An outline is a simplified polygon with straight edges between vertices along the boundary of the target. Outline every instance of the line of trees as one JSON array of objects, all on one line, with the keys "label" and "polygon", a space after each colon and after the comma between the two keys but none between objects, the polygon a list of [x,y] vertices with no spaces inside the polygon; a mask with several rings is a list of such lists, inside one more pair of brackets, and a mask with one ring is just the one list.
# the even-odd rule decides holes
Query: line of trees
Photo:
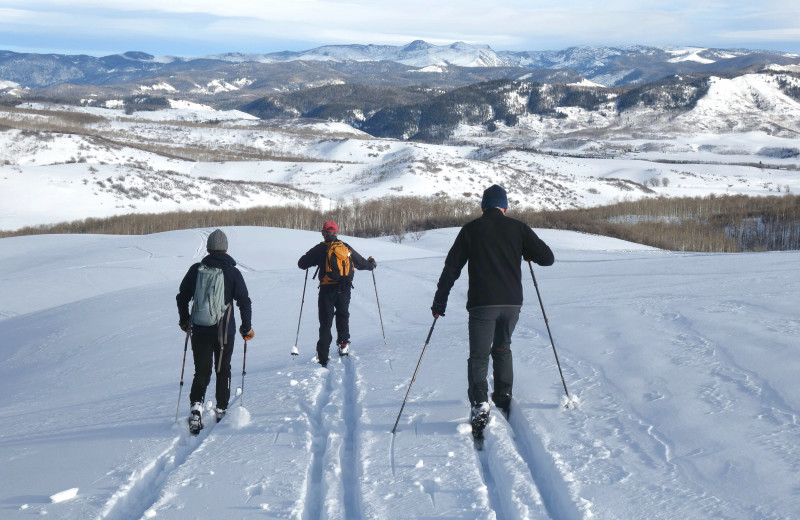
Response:
[{"label": "line of trees", "polygon": [[[658,198],[629,201],[593,208],[552,211],[513,208],[510,214],[536,228],[561,229],[613,237],[669,250],[711,252],[732,252],[800,249],[800,196],[788,194],[782,196],[752,197],[742,195],[687,198]],[[443,196],[424,197],[408,196],[393,196],[367,201],[340,202],[331,210],[301,206],[259,207],[237,210],[215,210],[153,214],[131,214],[99,219],[95,218],[25,228],[15,231],[0,232],[0,237],[61,233],[144,234],[182,229],[224,226],[264,226],[317,231],[325,220],[337,220],[344,234],[364,237],[391,236],[399,243],[408,236],[419,238],[425,230],[459,226],[480,215],[479,204],[473,199]]]},{"label": "line of trees", "polygon": [[565,229],[613,237],[670,250],[710,252],[733,252],[800,249],[800,196],[787,194],[780,196],[756,197],[733,195],[686,198],[671,198],[663,197],[622,202],[611,205],[592,208],[557,211],[536,212],[527,210],[522,212],[522,219],[534,227]]}]

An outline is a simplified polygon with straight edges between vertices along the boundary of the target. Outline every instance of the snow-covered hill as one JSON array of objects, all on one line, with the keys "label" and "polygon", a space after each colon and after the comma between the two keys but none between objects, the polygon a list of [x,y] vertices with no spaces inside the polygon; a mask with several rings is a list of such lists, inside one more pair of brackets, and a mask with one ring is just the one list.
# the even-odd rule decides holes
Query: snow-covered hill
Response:
[{"label": "snow-covered hill", "polygon": [[[372,137],[343,123],[307,119],[263,121],[239,111],[222,111],[174,98],[169,109],[127,114],[113,102],[106,108],[27,103],[0,112],[0,229],[11,230],[25,226],[129,213],[296,204],[327,208],[339,203],[391,195],[450,196],[477,200],[485,188],[495,182],[507,187],[513,204],[548,209],[595,206],[629,198],[737,193],[764,195],[800,191],[796,170],[800,167],[800,103],[782,92],[778,81],[796,81],[790,76],[751,74],[729,79],[713,78],[708,92],[691,110],[667,110],[653,106],[634,106],[618,113],[610,101],[593,112],[579,107],[558,107],[559,118],[522,113],[514,127],[498,122],[492,133],[483,125],[457,125],[447,146]],[[511,91],[508,106],[525,103]]]},{"label": "snow-covered hill", "polygon": [[[347,239],[358,251],[378,259],[375,279],[387,341],[384,345],[370,274],[357,273],[351,311],[353,354],[322,369],[312,361],[316,337],[315,284],[309,284],[301,323],[298,359],[292,357],[303,289],[303,272],[294,267],[297,258],[320,239],[317,233],[264,228],[225,228],[234,255],[252,294],[255,337],[248,345],[244,378],[241,338],[235,343],[234,386],[245,386],[222,423],[212,424],[197,438],[189,437],[182,422],[188,411],[187,388],[177,401],[184,335],[178,328],[174,296],[185,270],[201,257],[209,228],[142,236],[37,236],[0,239],[0,338],[0,411],[1,515],[8,520],[46,514],[58,519],[249,518],[405,519],[410,518],[509,519],[787,519],[800,510],[796,476],[800,461],[800,392],[797,387],[800,286],[795,272],[799,253],[675,254],[610,239],[538,229],[555,251],[556,265],[535,272],[570,394],[581,398],[577,410],[559,408],[563,390],[533,284],[525,278],[525,304],[514,336],[515,400],[509,421],[493,413],[484,453],[474,451],[469,431],[465,376],[467,351],[466,276],[455,285],[447,312],[436,324],[395,435],[390,434],[432,322],[428,308],[454,229],[429,231],[417,242],[397,246],[386,239]],[[193,373],[189,351],[185,380]]]}]

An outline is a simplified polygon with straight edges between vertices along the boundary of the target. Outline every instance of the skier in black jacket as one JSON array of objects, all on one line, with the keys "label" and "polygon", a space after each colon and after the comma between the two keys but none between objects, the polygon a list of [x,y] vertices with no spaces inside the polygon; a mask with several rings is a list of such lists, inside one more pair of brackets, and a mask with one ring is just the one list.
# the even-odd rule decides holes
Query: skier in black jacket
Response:
[{"label": "skier in black jacket", "polygon": [[[351,268],[348,276],[340,281],[333,281],[326,274],[326,259],[330,245],[337,241],[338,225],[333,221],[324,222],[322,230],[324,241],[316,245],[305,253],[298,261],[298,266],[301,270],[317,266],[320,280],[318,300],[319,338],[316,346],[318,363],[323,367],[327,367],[330,346],[332,339],[331,328],[335,317],[337,336],[337,343],[340,356],[349,354],[350,339],[349,322],[349,306],[354,272]],[[376,266],[376,262],[371,256],[366,260],[349,245],[342,243],[349,251],[349,257],[355,269],[372,271]]]},{"label": "skier in black jacket", "polygon": [[444,316],[450,290],[459,276],[464,265],[468,262],[469,281],[467,307],[469,314],[469,332],[470,354],[468,361],[468,395],[471,405],[471,420],[475,437],[481,439],[483,429],[488,422],[489,412],[487,374],[490,354],[493,362],[494,388],[491,400],[507,414],[510,406],[513,381],[512,355],[510,350],[511,336],[516,325],[523,299],[521,276],[521,260],[533,261],[542,266],[553,265],[554,257],[550,248],[523,222],[506,216],[508,202],[505,190],[496,184],[484,191],[481,205],[483,215],[462,227],[446,258],[431,309],[434,317]]},{"label": "skier in black jacket", "polygon": [[[195,371],[190,393],[191,410],[190,427],[193,432],[202,428],[202,406],[205,400],[205,393],[214,367],[218,367],[216,378],[216,404],[215,413],[218,422],[225,413],[230,400],[231,360],[236,330],[236,323],[231,303],[235,301],[238,306],[242,323],[238,330],[246,341],[255,337],[251,324],[251,301],[241,272],[237,269],[235,260],[227,254],[228,244],[227,237],[219,228],[210,234],[207,241],[207,255],[202,261],[191,266],[182,281],[176,298],[179,314],[179,327],[186,333],[191,326],[191,340]],[[189,302],[193,299],[198,276],[198,270],[201,264],[222,270],[224,282],[224,303],[229,305],[225,315],[217,325],[205,326],[192,322],[192,316],[189,311]]]}]

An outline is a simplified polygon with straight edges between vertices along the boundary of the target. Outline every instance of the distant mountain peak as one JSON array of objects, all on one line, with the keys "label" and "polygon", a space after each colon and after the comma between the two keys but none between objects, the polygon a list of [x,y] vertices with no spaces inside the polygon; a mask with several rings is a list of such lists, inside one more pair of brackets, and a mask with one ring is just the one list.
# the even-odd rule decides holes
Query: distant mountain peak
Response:
[{"label": "distant mountain peak", "polygon": [[410,43],[402,47],[402,51],[418,51],[427,50],[435,46],[423,40],[415,40]]},{"label": "distant mountain peak", "polygon": [[132,60],[139,61],[150,61],[154,60],[155,56],[149,54],[144,52],[138,51],[128,51],[120,55],[124,57]]}]

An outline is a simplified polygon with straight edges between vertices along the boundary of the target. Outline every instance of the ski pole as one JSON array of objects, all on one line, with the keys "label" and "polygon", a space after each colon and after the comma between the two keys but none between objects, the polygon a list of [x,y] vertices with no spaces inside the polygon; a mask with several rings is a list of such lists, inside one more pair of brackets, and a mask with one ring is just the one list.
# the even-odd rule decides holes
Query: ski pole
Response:
[{"label": "ski pole", "polygon": [[243,408],[243,397],[244,383],[246,371],[245,368],[246,362],[247,344],[248,340],[245,338],[244,343],[243,364],[241,389],[240,404]]},{"label": "ski pole", "polygon": [[570,398],[558,357],[549,325],[549,321],[546,315],[541,296],[532,266],[531,261],[527,261],[539,301],[543,316],[547,329],[551,344],[553,350],[565,393],[568,399]]},{"label": "ski pole", "polygon": [[297,345],[299,338],[299,334],[302,314],[304,302],[304,298],[306,290],[307,281],[308,269],[305,269],[305,275],[304,284],[301,303],[300,314],[298,320],[297,332],[296,337],[295,343],[291,350],[291,355],[294,356],[300,355],[298,350]]},{"label": "ski pole", "polygon": [[416,379],[417,372],[421,364],[422,358],[430,340],[436,322],[438,318],[437,314],[434,319],[428,334],[424,345],[418,362],[404,398],[404,399],[392,431],[393,434],[395,434],[397,427],[405,405],[412,386]]},{"label": "ski pole", "polygon": [[384,341],[384,344],[387,344],[384,328],[382,320],[381,309],[379,301],[376,283],[375,278],[374,270],[372,270],[372,274],[374,287],[375,289],[376,299],[381,327]]},{"label": "ski pole", "polygon": [[185,362],[189,339],[190,336],[191,324],[187,327],[186,334],[182,366],[179,391],[178,404],[176,409],[176,413],[175,420],[177,423],[183,384],[184,386],[184,378]]}]

